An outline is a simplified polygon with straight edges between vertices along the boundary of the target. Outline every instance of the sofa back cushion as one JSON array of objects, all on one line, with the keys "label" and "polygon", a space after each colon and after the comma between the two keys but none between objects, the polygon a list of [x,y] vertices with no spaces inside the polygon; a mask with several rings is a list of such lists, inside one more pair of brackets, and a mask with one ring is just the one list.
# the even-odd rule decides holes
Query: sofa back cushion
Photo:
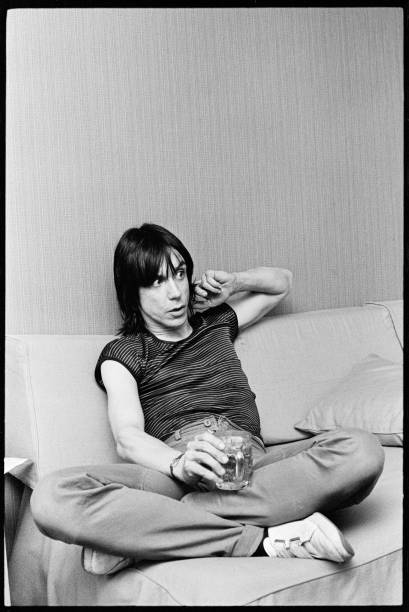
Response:
[{"label": "sofa back cushion", "polygon": [[373,353],[402,364],[403,354],[389,310],[379,304],[355,307],[315,311],[304,313],[266,317],[256,325],[242,332],[236,342],[236,349],[251,386],[256,395],[256,401],[260,415],[262,432],[265,443],[272,444],[288,442],[307,436],[294,428],[294,424],[305,416],[321,396],[325,394],[339,382],[356,363]]},{"label": "sofa back cushion", "polygon": [[[20,478],[32,487],[44,473],[72,465],[119,462],[108,421],[105,394],[94,381],[94,368],[102,347],[114,336],[98,335],[89,336],[67,335],[13,335],[6,338],[6,456],[30,458],[32,465]],[[346,374],[353,365],[373,352],[393,361],[402,361],[402,349],[398,341],[389,310],[381,305],[369,305],[364,307],[326,310],[289,315],[270,316],[239,334],[236,344],[237,352],[256,397],[264,440],[267,444],[291,441],[308,435],[295,429],[294,424],[305,416],[317,399]]]},{"label": "sofa back cushion", "polygon": [[107,418],[106,395],[94,382],[94,369],[99,353],[112,336],[25,335],[21,336],[7,336],[6,341],[6,456],[31,458],[32,463],[19,478],[32,487],[41,476],[50,471],[72,465],[119,462]]}]

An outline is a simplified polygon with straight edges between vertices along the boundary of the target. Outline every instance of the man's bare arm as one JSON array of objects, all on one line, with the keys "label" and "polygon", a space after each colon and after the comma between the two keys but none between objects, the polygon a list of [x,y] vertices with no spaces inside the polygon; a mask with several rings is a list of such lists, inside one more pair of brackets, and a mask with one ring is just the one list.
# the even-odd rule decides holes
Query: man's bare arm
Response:
[{"label": "man's bare arm", "polygon": [[[180,451],[172,448],[160,440],[150,435],[144,431],[144,418],[136,381],[127,369],[117,361],[107,360],[101,364],[101,374],[108,396],[108,416],[118,455],[127,462],[136,463],[161,472],[170,475],[169,467],[172,460],[180,455]],[[188,443],[186,452],[174,469],[174,474],[183,482],[193,485],[202,479],[211,488],[220,480],[224,470],[222,466],[224,459],[219,440],[209,432],[204,432]]]},{"label": "man's bare arm", "polygon": [[236,312],[240,329],[247,327],[260,319],[277,305],[290,291],[292,287],[292,273],[288,269],[268,267],[260,267],[241,272],[232,273],[221,271],[209,270],[203,274],[201,279],[196,286],[196,310],[202,310],[216,306],[227,301]]},{"label": "man's bare arm", "polygon": [[169,463],[178,453],[159,440],[147,434],[144,430],[144,418],[138,392],[137,384],[135,380],[125,367],[113,360],[107,360],[101,364],[101,373],[108,397],[108,416],[118,455],[124,460],[146,466],[169,474]]}]

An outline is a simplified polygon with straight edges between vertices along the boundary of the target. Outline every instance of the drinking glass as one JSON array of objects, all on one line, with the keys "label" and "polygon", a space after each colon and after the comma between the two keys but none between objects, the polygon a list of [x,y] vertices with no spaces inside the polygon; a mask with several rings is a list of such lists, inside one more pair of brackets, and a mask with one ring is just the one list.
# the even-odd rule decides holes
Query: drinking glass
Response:
[{"label": "drinking glass", "polygon": [[226,430],[215,431],[215,435],[224,442],[225,446],[223,452],[228,456],[228,462],[223,464],[225,471],[222,482],[216,484],[219,489],[226,490],[238,490],[248,485],[253,467],[253,462],[251,441],[251,437],[249,433],[244,431],[224,429]]}]

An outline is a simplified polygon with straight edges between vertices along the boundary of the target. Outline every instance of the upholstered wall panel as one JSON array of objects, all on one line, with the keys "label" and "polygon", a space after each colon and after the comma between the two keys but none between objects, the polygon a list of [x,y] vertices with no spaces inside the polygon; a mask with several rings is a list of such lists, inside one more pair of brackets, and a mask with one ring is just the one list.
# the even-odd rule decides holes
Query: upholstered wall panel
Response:
[{"label": "upholstered wall panel", "polygon": [[148,221],[164,224],[180,236],[193,254],[198,274],[208,267],[242,269],[260,264],[282,265],[294,271],[294,292],[279,309],[287,312],[347,306],[402,297],[402,121],[403,99],[402,70],[402,11],[398,8],[251,8],[137,9],[20,9],[7,12],[6,244],[6,330],[11,333],[113,333],[119,322],[112,276],[113,250],[124,229]]}]

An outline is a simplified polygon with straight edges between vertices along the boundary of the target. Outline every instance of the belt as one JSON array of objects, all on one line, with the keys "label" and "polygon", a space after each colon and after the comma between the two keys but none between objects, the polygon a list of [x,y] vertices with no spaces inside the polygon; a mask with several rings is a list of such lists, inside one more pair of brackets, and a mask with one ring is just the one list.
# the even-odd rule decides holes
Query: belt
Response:
[{"label": "belt", "polygon": [[223,428],[240,429],[229,421],[226,417],[220,416],[211,416],[193,422],[185,425],[175,431],[173,435],[176,440],[180,440],[184,434],[189,433],[194,429],[204,427],[208,429],[213,432]]},{"label": "belt", "polygon": [[[204,428],[212,432],[213,433],[219,430],[230,429],[238,431],[242,431],[242,429],[230,421],[227,417],[211,415],[211,416],[200,419],[191,423],[187,424],[176,430],[173,433],[169,438],[179,442],[185,435],[190,434],[190,435],[196,430],[200,431]],[[264,449],[264,445],[261,439],[257,436],[251,434],[252,440],[262,448]]]}]

